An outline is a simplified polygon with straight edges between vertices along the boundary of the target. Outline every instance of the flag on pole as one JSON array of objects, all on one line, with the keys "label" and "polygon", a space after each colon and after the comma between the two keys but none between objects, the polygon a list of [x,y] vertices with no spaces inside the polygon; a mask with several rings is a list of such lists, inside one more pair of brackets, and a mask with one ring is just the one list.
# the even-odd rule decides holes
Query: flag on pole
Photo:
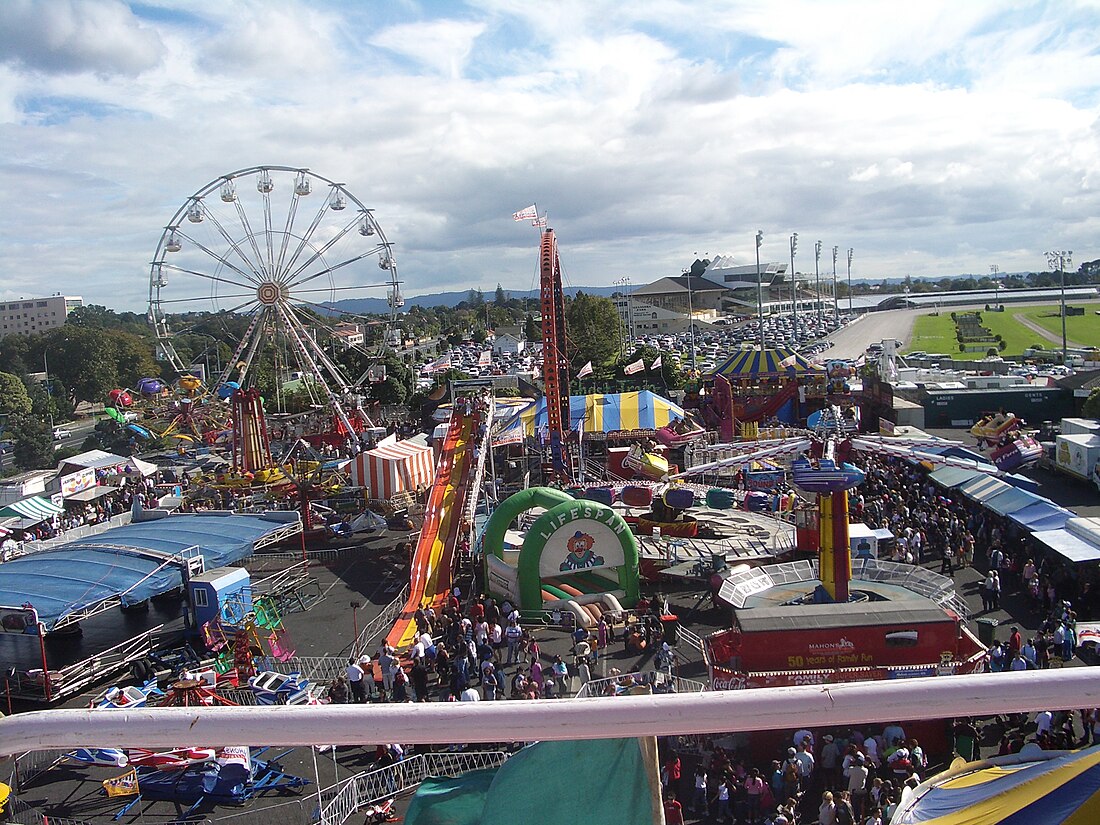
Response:
[{"label": "flag on pole", "polygon": [[594,370],[591,361],[589,361],[579,370],[576,377],[580,379],[592,374]]},{"label": "flag on pole", "polygon": [[539,218],[538,212],[536,207],[533,203],[532,205],[513,213],[513,221],[531,220],[533,221]]},{"label": "flag on pole", "polygon": [[492,350],[487,350],[480,353],[478,364],[479,367],[486,367],[491,365],[492,361]]},{"label": "flag on pole", "polygon": [[651,366],[651,370],[656,370],[661,368],[663,364],[661,355],[659,355],[654,361]]},{"label": "flag on pole", "polygon": [[531,221],[531,225],[535,227],[544,228],[547,226],[548,220],[548,213],[544,213],[541,217],[537,217]]},{"label": "flag on pole", "polygon": [[624,369],[624,373],[627,375],[632,375],[645,369],[645,363],[643,359],[640,358],[636,361],[627,365]]},{"label": "flag on pole", "polygon": [[108,797],[136,795],[140,793],[137,770],[132,768],[130,771],[118,777],[103,780],[102,784],[107,793]]},{"label": "flag on pole", "polygon": [[778,365],[783,368],[791,367],[796,365],[798,361],[797,353],[792,352],[790,356],[780,361]]},{"label": "flag on pole", "polygon": [[428,365],[424,371],[429,374],[450,369],[451,363],[450,352],[437,359]]}]

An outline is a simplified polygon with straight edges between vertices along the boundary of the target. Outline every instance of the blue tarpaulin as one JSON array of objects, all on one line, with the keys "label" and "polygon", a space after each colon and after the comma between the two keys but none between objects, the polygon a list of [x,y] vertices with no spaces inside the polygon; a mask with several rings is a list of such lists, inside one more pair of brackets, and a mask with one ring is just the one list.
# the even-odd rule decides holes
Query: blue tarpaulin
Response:
[{"label": "blue tarpaulin", "polygon": [[1026,491],[1013,487],[1009,488],[988,499],[984,503],[987,508],[999,515],[1008,515],[1023,509],[1039,501],[1040,497]]},{"label": "blue tarpaulin", "polygon": [[198,546],[208,570],[250,557],[256,544],[276,531],[284,531],[298,519],[295,512],[249,515],[210,512],[195,514],[180,514],[125,525],[48,550],[20,557],[0,565],[0,605],[12,607],[33,606],[48,630],[71,613],[91,608],[108,599],[121,596],[123,604],[133,604],[183,585],[179,564],[164,564],[168,558]]}]

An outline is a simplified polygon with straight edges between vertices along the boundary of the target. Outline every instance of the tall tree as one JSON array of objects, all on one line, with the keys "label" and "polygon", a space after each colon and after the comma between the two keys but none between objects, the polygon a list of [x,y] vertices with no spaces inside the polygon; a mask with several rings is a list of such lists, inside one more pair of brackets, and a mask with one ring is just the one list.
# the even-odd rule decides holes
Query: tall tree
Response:
[{"label": "tall tree", "polygon": [[526,340],[532,342],[541,340],[541,330],[539,326],[535,321],[532,314],[527,313],[524,328],[524,336]]},{"label": "tall tree", "polygon": [[578,369],[590,360],[596,368],[609,362],[616,356],[623,329],[622,321],[614,304],[610,299],[578,292],[566,309],[567,332],[569,339],[569,356],[574,368]]},{"label": "tall tree", "polygon": [[32,412],[32,400],[22,380],[17,376],[10,373],[0,372],[0,415],[12,418],[28,417]]},{"label": "tall tree", "polygon": [[499,307],[503,307],[507,302],[508,298],[499,281],[495,289],[494,303]]}]

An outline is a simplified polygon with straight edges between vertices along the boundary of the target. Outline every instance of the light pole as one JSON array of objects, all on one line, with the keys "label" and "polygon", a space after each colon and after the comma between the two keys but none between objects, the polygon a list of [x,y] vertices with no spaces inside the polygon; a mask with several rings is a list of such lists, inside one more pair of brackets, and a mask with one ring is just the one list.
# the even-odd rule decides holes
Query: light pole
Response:
[{"label": "light pole", "polygon": [[791,268],[792,290],[792,305],[794,326],[797,331],[797,318],[798,314],[797,299],[797,278],[795,272],[795,259],[797,247],[798,233],[796,232],[790,236],[790,254]]},{"label": "light pole", "polygon": [[849,315],[853,315],[852,294],[851,273],[854,250],[852,247],[847,250],[847,278],[849,294]]},{"label": "light pole", "polygon": [[815,300],[817,308],[818,324],[822,322],[823,309],[821,304],[820,277],[819,266],[822,248],[822,241],[818,239],[815,243]]},{"label": "light pole", "polygon": [[696,368],[696,355],[694,329],[694,322],[692,300],[692,290],[691,281],[692,275],[690,270],[682,270],[686,281],[688,300],[689,332],[690,364],[693,372]]},{"label": "light pole", "polygon": [[[625,276],[614,281],[615,286],[623,286],[626,290],[627,306],[625,327],[627,336],[632,343],[634,336],[634,326],[631,281],[630,277]],[[626,345],[623,339],[623,332],[620,330],[620,354],[625,351]]]},{"label": "light pole", "polygon": [[832,249],[832,267],[833,271],[832,284],[832,296],[834,308],[834,322],[838,323],[838,318],[839,314],[838,309],[837,276],[836,272],[839,247],[835,244]]},{"label": "light pole", "polygon": [[999,308],[1000,304],[999,297],[1000,286],[1001,286],[999,279],[999,267],[996,263],[990,266],[991,277],[994,283],[995,289],[996,308]]},{"label": "light pole", "polygon": [[758,299],[758,315],[759,325],[760,347],[762,353],[765,348],[765,338],[763,308],[763,294],[760,265],[760,250],[764,234],[762,230],[758,230],[756,234],[756,268]]},{"label": "light pole", "polygon": [[1062,340],[1063,365],[1065,365],[1068,359],[1065,288],[1065,268],[1071,265],[1072,251],[1053,251],[1046,253],[1049,267],[1053,270],[1056,264],[1060,275]]},{"label": "light pole", "polygon": [[54,419],[53,412],[52,393],[50,383],[47,355],[48,348],[43,348],[43,364],[44,368],[45,384],[48,400],[48,414],[50,423],[51,437],[54,429]]}]

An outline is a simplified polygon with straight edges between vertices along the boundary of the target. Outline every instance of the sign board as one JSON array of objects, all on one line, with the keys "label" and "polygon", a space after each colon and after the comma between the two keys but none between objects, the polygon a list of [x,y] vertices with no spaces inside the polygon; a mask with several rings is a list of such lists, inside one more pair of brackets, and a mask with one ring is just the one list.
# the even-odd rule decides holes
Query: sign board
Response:
[{"label": "sign board", "polygon": [[39,635],[39,618],[35,609],[28,605],[19,607],[0,606],[0,633],[11,633]]},{"label": "sign board", "polygon": [[619,532],[628,529],[621,519],[612,520],[609,516],[615,514],[610,508],[597,508],[588,506],[583,502],[578,502],[576,508],[580,517],[571,519],[553,529],[547,536],[540,558],[539,571],[542,577],[554,577],[587,569],[616,568],[624,564],[625,558]]},{"label": "sign board", "polygon": [[879,433],[886,435],[894,435],[894,422],[880,416],[879,421]]},{"label": "sign board", "polygon": [[78,493],[96,486],[96,476],[95,469],[90,467],[78,470],[70,474],[63,476],[59,479],[61,498],[67,498]]}]

